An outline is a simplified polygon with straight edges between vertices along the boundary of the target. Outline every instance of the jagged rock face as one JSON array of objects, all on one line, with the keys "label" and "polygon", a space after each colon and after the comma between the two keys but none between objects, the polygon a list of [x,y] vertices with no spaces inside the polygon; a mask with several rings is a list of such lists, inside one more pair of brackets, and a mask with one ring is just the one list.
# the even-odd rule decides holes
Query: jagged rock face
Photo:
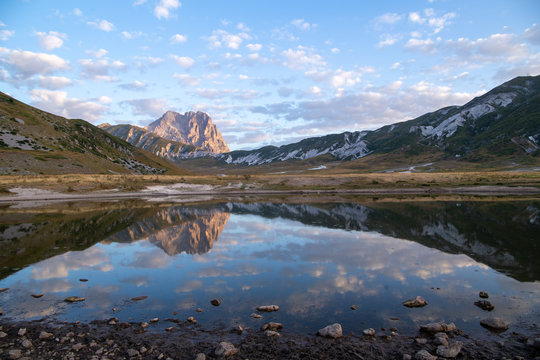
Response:
[{"label": "jagged rock face", "polygon": [[210,117],[206,114],[202,112],[187,112],[183,115],[172,111],[167,111],[164,115],[146,127],[146,129],[166,139],[185,143],[193,145],[214,153],[220,153],[229,152],[229,149],[217,127],[212,122]]}]

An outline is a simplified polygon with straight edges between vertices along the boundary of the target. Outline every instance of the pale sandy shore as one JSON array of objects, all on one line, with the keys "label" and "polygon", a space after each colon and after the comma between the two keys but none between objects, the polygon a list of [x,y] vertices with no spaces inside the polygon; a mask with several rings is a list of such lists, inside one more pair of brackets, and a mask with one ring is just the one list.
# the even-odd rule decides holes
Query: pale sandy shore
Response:
[{"label": "pale sandy shore", "polygon": [[108,191],[100,191],[84,193],[62,193],[45,190],[29,188],[22,188],[12,189],[13,195],[0,196],[0,204],[19,202],[41,202],[99,200],[131,199],[136,198],[153,200],[162,199],[207,197],[232,196],[273,196],[296,195],[313,195],[311,196],[336,194],[343,195],[367,195],[371,196],[398,195],[451,195],[496,196],[540,196],[540,188],[533,187],[487,186],[447,187],[413,188],[368,188],[324,190],[279,190],[247,189],[243,190],[235,189],[221,189],[208,186],[195,186],[191,188],[182,188],[173,186],[154,186],[140,191],[130,192]]}]

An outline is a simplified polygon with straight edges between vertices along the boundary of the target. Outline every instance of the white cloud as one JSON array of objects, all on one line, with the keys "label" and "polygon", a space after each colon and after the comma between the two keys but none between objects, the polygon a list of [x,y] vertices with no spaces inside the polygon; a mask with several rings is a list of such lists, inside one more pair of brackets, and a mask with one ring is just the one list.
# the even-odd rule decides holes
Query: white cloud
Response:
[{"label": "white cloud", "polygon": [[260,93],[254,90],[227,89],[217,89],[211,88],[213,89],[198,89],[194,92],[198,95],[204,98],[211,99],[220,99],[225,97],[229,97],[237,100],[241,100],[245,101],[254,99],[260,97],[261,95]]},{"label": "white cloud", "polygon": [[241,74],[238,76],[240,80],[246,80],[250,78],[247,76],[247,75]]},{"label": "white cloud", "polygon": [[425,17],[423,17],[417,12],[410,12],[408,17],[410,22],[420,25],[426,24],[433,29],[433,34],[437,33],[444,29],[446,26],[450,24],[452,19],[456,17],[456,14],[452,12],[447,13],[439,17],[437,17],[433,9],[429,8],[424,10]]},{"label": "white cloud", "polygon": [[195,60],[189,57],[184,56],[182,57],[177,56],[175,55],[171,55],[171,57],[175,63],[185,68],[190,68],[195,62]]},{"label": "white cloud", "polygon": [[187,36],[180,34],[176,34],[171,37],[170,42],[173,44],[179,43],[183,43],[187,42]]},{"label": "white cloud", "polygon": [[456,41],[450,40],[446,42],[446,46],[464,60],[488,62],[489,63],[499,61],[512,62],[525,59],[531,54],[526,44],[520,43],[516,35],[512,34],[493,34],[486,38],[480,38],[476,40],[470,40],[466,38],[460,38]]},{"label": "white cloud", "polygon": [[87,22],[87,24],[103,31],[109,32],[113,30],[114,29],[114,25],[106,20],[99,20],[99,19],[94,22]]},{"label": "white cloud", "polygon": [[239,30],[245,32],[249,32],[252,30],[243,23],[238,23],[236,27]]},{"label": "white cloud", "polygon": [[179,80],[182,84],[189,86],[196,86],[200,84],[200,80],[199,79],[187,74],[179,74],[175,73],[173,76],[174,78]]},{"label": "white cloud", "polygon": [[74,8],[73,10],[73,14],[80,17],[81,15],[82,17],[83,13],[79,8]]},{"label": "white cloud", "polygon": [[526,29],[524,33],[524,38],[532,44],[536,45],[540,45],[540,28],[537,24],[533,24],[531,27]]},{"label": "white cloud", "polygon": [[162,115],[167,109],[167,105],[165,101],[161,99],[153,98],[146,98],[142,99],[135,99],[122,102],[132,107],[133,113],[137,115],[141,115],[150,116],[156,118]]},{"label": "white cloud", "polygon": [[136,80],[136,81],[129,83],[119,85],[119,87],[120,87],[127,90],[142,91],[146,89],[147,88],[147,84],[144,82],[143,82]]},{"label": "white cloud", "polygon": [[359,70],[346,71],[342,69],[334,70],[314,71],[316,70],[308,71],[304,74],[316,82],[326,83],[336,88],[351,87],[361,82],[362,75],[375,72],[375,70],[371,67],[366,67]]},{"label": "white cloud", "polygon": [[421,17],[419,13],[417,12],[411,12],[410,14],[409,12],[409,17],[408,17],[410,21],[417,24],[421,24],[425,23],[426,19]]},{"label": "white cloud", "polygon": [[385,34],[381,39],[377,45],[377,47],[382,48],[390,46],[394,44],[400,39],[399,36],[389,34]]},{"label": "white cloud", "polygon": [[246,47],[249,50],[253,52],[257,52],[261,50],[262,49],[262,45],[257,43],[255,44],[247,44]]},{"label": "white cloud", "polygon": [[244,40],[248,40],[251,38],[248,33],[242,32],[237,34],[233,34],[221,29],[213,31],[211,36],[207,37],[207,39],[210,48],[220,48],[225,46],[231,49],[237,50],[240,46]]},{"label": "white cloud", "polygon": [[316,27],[318,26],[315,24],[311,24],[303,19],[295,19],[291,21],[291,24],[298,28],[298,29],[306,31]]},{"label": "white cloud", "polygon": [[314,54],[312,49],[308,49],[304,47],[300,46],[295,50],[290,48],[282,52],[281,55],[286,58],[284,65],[292,69],[301,69],[307,66],[322,66],[326,65],[326,64],[321,56],[317,54]]},{"label": "white cloud", "polygon": [[100,49],[95,51],[91,50],[84,51],[87,52],[85,53],[96,58],[100,58],[104,56],[109,52],[101,47]]},{"label": "white cloud", "polygon": [[5,41],[6,41],[15,34],[15,31],[13,30],[0,30],[0,40]]},{"label": "white cloud", "polygon": [[401,20],[402,19],[402,15],[395,13],[386,13],[384,14],[379,16],[374,19],[374,21],[377,25],[388,24],[393,24]]},{"label": "white cloud", "polygon": [[158,65],[164,61],[164,59],[163,58],[155,57],[147,56],[149,57],[135,57],[136,61],[136,65],[140,70],[144,70],[148,67],[154,67]]},{"label": "white cloud", "polygon": [[97,121],[101,116],[109,108],[93,101],[86,101],[75,98],[68,98],[66,91],[58,91],[38,89],[30,90],[30,93],[33,105],[44,110],[69,118],[81,118],[88,121]]},{"label": "white cloud", "polygon": [[99,59],[95,60],[91,59],[83,59],[79,61],[82,68],[82,77],[93,80],[98,81],[114,82],[118,80],[117,78],[109,74],[110,72],[115,71],[115,72],[122,71],[126,69],[126,65],[120,61],[113,61],[111,62],[107,59]]},{"label": "white cloud", "polygon": [[154,8],[154,15],[159,19],[163,18],[167,19],[173,16],[174,16],[173,10],[175,10],[180,7],[181,7],[181,3],[177,0],[160,0],[159,4]]},{"label": "white cloud", "polygon": [[335,54],[339,54],[340,53],[340,49],[336,48],[332,48],[331,51],[331,52]]},{"label": "white cloud", "polygon": [[138,6],[143,4],[147,2],[147,0],[136,0],[135,2],[134,0],[133,6]]},{"label": "white cloud", "polygon": [[431,39],[430,38],[426,39],[422,39],[410,38],[405,45],[405,49],[416,51],[420,51],[426,53],[433,53],[437,52],[438,49],[437,44],[440,43],[440,38],[437,39],[437,43]]},{"label": "white cloud", "polygon": [[5,63],[14,70],[18,79],[27,79],[38,74],[49,74],[55,72],[70,69],[69,62],[53,54],[37,53],[29,51],[13,50],[6,49],[6,51],[1,52],[0,63]]},{"label": "white cloud", "polygon": [[60,48],[63,44],[63,40],[67,38],[66,34],[55,32],[57,31],[49,31],[48,33],[44,32],[34,32],[39,38],[40,46],[49,51],[50,51],[56,48]]},{"label": "white cloud", "polygon": [[66,87],[72,84],[72,80],[68,78],[64,77],[52,76],[47,76],[39,75],[38,78],[38,82],[39,86],[45,88],[54,90]]}]

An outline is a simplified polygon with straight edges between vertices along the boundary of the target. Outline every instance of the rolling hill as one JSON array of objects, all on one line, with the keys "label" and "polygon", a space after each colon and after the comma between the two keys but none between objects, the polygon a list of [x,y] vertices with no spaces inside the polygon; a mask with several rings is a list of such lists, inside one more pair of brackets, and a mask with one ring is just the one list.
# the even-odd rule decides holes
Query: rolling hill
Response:
[{"label": "rolling hill", "polygon": [[18,101],[4,93],[0,93],[0,174],[54,174],[77,173],[169,174],[188,174],[184,170],[166,160],[138,148],[81,119],[68,119],[48,113]]}]

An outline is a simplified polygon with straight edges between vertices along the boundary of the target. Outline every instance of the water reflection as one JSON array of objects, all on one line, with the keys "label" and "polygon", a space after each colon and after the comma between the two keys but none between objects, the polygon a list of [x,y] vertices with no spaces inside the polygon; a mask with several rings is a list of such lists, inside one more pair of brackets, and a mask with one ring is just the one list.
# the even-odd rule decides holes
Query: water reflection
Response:
[{"label": "water reflection", "polygon": [[[142,321],[154,317],[167,318],[177,310],[181,318],[195,314],[200,323],[209,326],[239,322],[257,327],[257,321],[248,317],[255,306],[268,302],[280,304],[282,310],[265,318],[285,322],[290,331],[313,331],[330,322],[338,321],[349,331],[359,332],[363,327],[398,327],[401,331],[414,330],[419,322],[444,320],[455,321],[464,329],[482,331],[477,320],[486,314],[474,305],[479,290],[487,290],[496,309],[491,314],[511,320],[515,329],[530,330],[540,311],[540,270],[536,260],[540,254],[536,239],[540,229],[538,201],[517,202],[417,202],[413,203],[359,202],[315,204],[253,203],[234,202],[187,206],[136,202],[88,205],[77,210],[63,207],[31,211],[3,209],[0,213],[0,262],[2,273],[1,287],[10,287],[9,291],[0,294],[0,305],[8,316],[16,318],[34,318],[51,315],[70,320],[88,320],[115,316]],[[430,304],[421,310],[402,308],[401,301],[421,294]],[[75,306],[66,306],[61,299],[71,295],[85,296],[88,300]],[[208,306],[208,300],[217,295],[225,301],[218,309]],[[143,303],[133,303],[128,299],[141,295],[150,295]],[[37,301],[28,295],[39,292],[46,294]],[[399,324],[391,323],[390,317],[400,317]],[[348,308],[353,304],[360,306],[354,313]],[[204,308],[203,313],[194,314],[196,307]],[[113,306],[122,309],[119,313],[111,313]],[[89,283],[78,282],[78,278],[89,278]]]}]

